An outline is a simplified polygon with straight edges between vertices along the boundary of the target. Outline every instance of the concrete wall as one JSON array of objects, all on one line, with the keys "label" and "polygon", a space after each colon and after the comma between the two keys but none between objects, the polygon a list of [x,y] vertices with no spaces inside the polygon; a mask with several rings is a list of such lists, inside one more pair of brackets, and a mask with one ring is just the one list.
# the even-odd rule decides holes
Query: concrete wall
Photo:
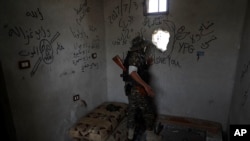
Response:
[{"label": "concrete wall", "polygon": [[[67,133],[68,128],[80,117],[107,99],[106,80],[106,67],[104,42],[103,7],[102,1],[96,0],[86,1],[88,0],[77,0],[73,1],[63,0],[57,0],[53,1],[49,0],[28,0],[16,1],[12,0],[8,1],[1,0],[0,7],[0,40],[1,44],[0,51],[0,58],[6,83],[6,86],[11,108],[18,141],[61,141],[68,140]],[[30,68],[24,69],[19,69],[18,62],[24,60],[30,61]],[[73,95],[80,95],[80,101],[73,101]],[[85,100],[87,107],[83,104]]]},{"label": "concrete wall", "polygon": [[[153,49],[154,63],[151,70],[153,76],[152,85],[157,95],[156,100],[159,113],[205,119],[220,122],[226,129],[230,108],[230,104],[232,99],[232,109],[230,119],[231,123],[245,123],[249,113],[246,108],[249,104],[247,97],[249,82],[247,81],[249,60],[248,54],[248,33],[249,27],[245,25],[244,39],[240,45],[247,0],[212,0],[208,1],[202,0],[190,0],[186,1],[176,0],[169,0],[169,14],[160,16],[143,16],[143,0],[90,0],[78,0],[74,1],[60,0],[53,1],[47,0],[29,0],[17,1],[11,0],[7,1],[1,0],[0,7],[0,57],[12,114],[18,141],[41,141],[70,140],[67,136],[67,129],[81,116],[85,114],[103,101],[116,101],[127,102],[123,87],[123,82],[119,76],[121,72],[120,68],[112,62],[112,57],[118,54],[123,57],[129,48],[131,40],[137,35],[143,35],[149,40],[154,29],[161,28],[170,31],[171,37],[167,52],[163,53]],[[19,69],[18,61],[29,60],[31,67],[26,69]],[[81,100],[74,102],[72,96],[79,94]],[[245,114],[237,117],[239,107]],[[242,57],[237,64],[239,50]],[[233,86],[236,77],[236,87]],[[86,100],[87,107],[83,104]],[[198,58],[199,53],[203,54]],[[45,43],[47,48],[43,48]]]},{"label": "concrete wall", "polygon": [[235,87],[232,99],[231,109],[230,116],[229,124],[250,124],[250,113],[249,109],[250,105],[250,100],[249,96],[250,92],[250,55],[249,57],[250,51],[250,45],[249,47],[250,41],[250,25],[250,2],[248,2],[248,4],[247,13],[246,13],[242,39],[240,49],[238,61],[237,70],[235,81]]},{"label": "concrete wall", "polygon": [[[107,62],[108,100],[127,101],[124,93],[122,80],[119,76],[121,72],[120,68],[112,62],[112,57],[119,54],[122,58],[130,46],[130,42],[135,36],[140,34],[150,40],[152,32],[157,28],[161,28],[169,31],[171,35],[168,51],[163,53],[153,49],[154,63],[151,69],[152,77],[152,85],[156,93],[156,100],[159,113],[164,114],[192,117],[210,120],[219,122],[226,128],[234,82],[234,78],[240,43],[241,34],[246,7],[246,0],[241,1],[231,0],[212,0],[208,1],[202,0],[190,0],[186,1],[176,0],[169,0],[169,15],[153,16],[143,16],[143,0],[105,0],[104,6],[105,30]],[[199,53],[204,54],[197,58]]]}]

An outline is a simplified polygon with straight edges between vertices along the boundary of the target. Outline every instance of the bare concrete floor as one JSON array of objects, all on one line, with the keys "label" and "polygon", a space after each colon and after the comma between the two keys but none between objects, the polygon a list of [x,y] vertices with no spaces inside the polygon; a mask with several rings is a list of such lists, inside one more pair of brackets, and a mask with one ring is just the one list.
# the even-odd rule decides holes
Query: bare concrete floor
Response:
[{"label": "bare concrete floor", "polygon": [[[159,116],[158,123],[157,125],[160,125],[157,127],[161,127],[161,131],[158,135],[162,137],[162,141],[222,141],[222,135],[221,126],[219,123],[203,120],[191,118],[179,117],[171,116],[167,116],[163,115],[165,116]],[[145,141],[146,136],[145,132],[145,128],[142,126],[136,130],[135,138],[134,136],[134,141]],[[160,131],[156,129],[155,131]]]}]

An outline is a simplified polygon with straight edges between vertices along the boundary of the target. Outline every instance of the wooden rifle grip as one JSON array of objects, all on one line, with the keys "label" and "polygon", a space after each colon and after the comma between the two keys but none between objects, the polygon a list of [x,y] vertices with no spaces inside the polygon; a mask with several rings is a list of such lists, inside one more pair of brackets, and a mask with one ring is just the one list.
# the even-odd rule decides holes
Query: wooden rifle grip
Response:
[{"label": "wooden rifle grip", "polygon": [[115,63],[124,71],[126,71],[126,70],[125,66],[124,66],[121,58],[117,55],[116,56],[112,58]]}]

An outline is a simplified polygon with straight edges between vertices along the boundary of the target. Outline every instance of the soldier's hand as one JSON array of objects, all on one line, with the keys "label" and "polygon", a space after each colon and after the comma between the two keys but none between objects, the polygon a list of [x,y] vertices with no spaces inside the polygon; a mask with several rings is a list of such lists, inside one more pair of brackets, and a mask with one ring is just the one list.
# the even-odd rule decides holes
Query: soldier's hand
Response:
[{"label": "soldier's hand", "polygon": [[150,86],[146,85],[148,86],[144,87],[145,91],[147,92],[148,96],[153,97],[155,96],[155,94],[153,90]]}]

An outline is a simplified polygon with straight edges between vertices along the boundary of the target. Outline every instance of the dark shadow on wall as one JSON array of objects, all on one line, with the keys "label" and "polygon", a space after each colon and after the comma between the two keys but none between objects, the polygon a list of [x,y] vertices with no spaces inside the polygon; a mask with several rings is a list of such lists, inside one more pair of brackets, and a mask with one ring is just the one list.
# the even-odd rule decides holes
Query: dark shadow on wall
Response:
[{"label": "dark shadow on wall", "polygon": [[4,78],[1,61],[0,62],[0,137],[6,141],[16,141],[16,134],[13,122],[10,105],[9,106],[9,101],[7,92]]}]

